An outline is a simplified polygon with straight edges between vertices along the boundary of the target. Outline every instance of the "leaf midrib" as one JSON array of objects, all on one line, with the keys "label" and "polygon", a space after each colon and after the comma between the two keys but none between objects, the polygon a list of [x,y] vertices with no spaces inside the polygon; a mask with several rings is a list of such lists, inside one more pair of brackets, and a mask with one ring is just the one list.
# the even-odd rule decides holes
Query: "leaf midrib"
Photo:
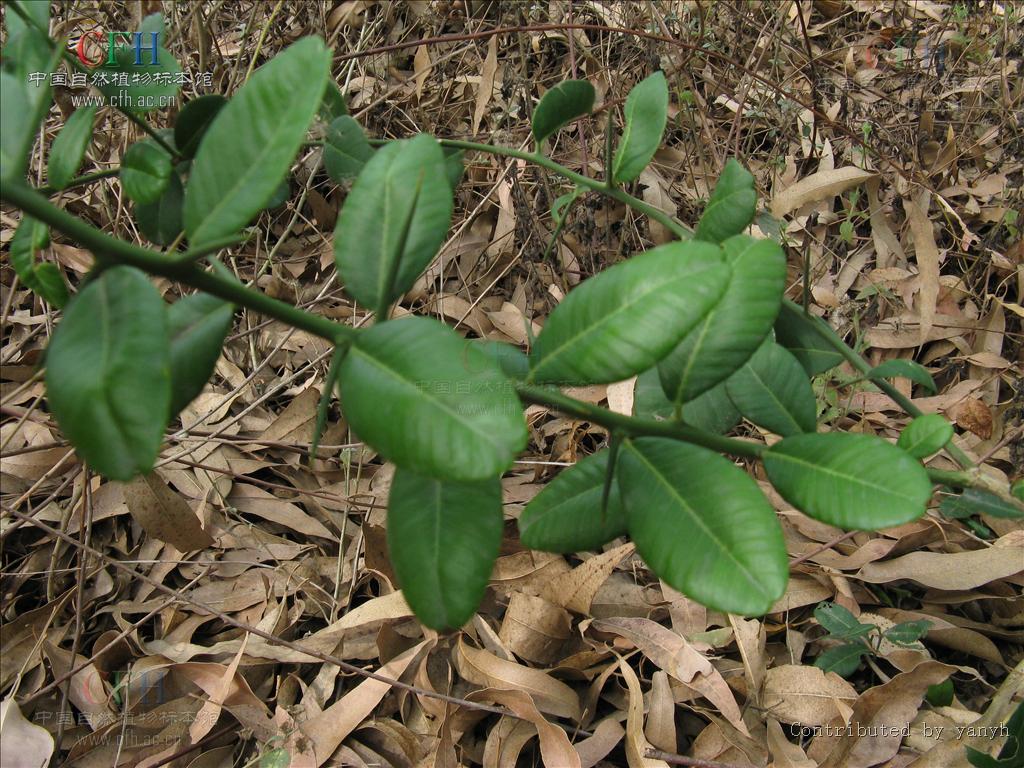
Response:
[{"label": "leaf midrib", "polygon": [[791,454],[776,452],[769,450],[766,455],[776,460],[788,461],[821,473],[842,479],[869,489],[916,505],[916,500],[909,496],[904,495],[893,489],[885,486],[872,484],[854,475],[847,475],[826,466],[807,461]]},{"label": "leaf midrib", "polygon": [[[701,269],[679,275],[669,280],[657,284],[649,290],[635,296],[625,303],[618,306],[615,311],[606,315],[593,324],[587,325],[582,329],[565,340],[552,351],[548,352],[531,371],[530,379],[534,381],[544,368],[574,346],[576,342],[584,336],[596,331],[656,292],[669,289],[676,283],[692,280],[722,264],[722,262],[711,264],[700,264]],[[712,306],[703,314],[694,321],[698,322],[710,312],[714,310]]]},{"label": "leaf midrib", "polygon": [[494,441],[488,433],[479,429],[470,421],[466,421],[448,406],[443,400],[432,396],[413,384],[397,370],[386,364],[379,358],[372,355],[362,349],[358,345],[354,345],[350,351],[362,356],[371,364],[390,375],[407,389],[410,389],[417,393],[425,400],[434,405],[448,415],[466,430],[482,438],[484,442],[495,448],[497,453],[506,453],[507,449],[499,442]]},{"label": "leaf midrib", "polygon": [[709,529],[690,504],[680,495],[676,489],[647,457],[633,445],[628,445],[629,448],[668,491],[676,499],[697,525],[720,549],[745,577],[756,592],[767,599],[769,595],[761,588],[760,580],[739,560],[734,556],[732,552],[713,531]]},{"label": "leaf midrib", "polygon": [[[207,214],[191,237],[193,247],[202,243],[202,235],[208,222],[217,221],[219,212],[236,196],[239,189],[247,185],[254,174],[263,172],[262,163],[264,157],[274,154],[274,145],[278,138],[289,130],[289,120],[279,120],[270,140],[264,143],[263,148],[250,165],[248,170],[239,177],[233,186],[220,196],[220,200]],[[290,101],[283,113],[291,113],[304,96],[304,91]],[[303,126],[307,125],[316,109],[316,103],[314,103],[308,119],[302,121]],[[301,135],[298,142],[301,143]],[[224,174],[216,174],[220,176]]]}]

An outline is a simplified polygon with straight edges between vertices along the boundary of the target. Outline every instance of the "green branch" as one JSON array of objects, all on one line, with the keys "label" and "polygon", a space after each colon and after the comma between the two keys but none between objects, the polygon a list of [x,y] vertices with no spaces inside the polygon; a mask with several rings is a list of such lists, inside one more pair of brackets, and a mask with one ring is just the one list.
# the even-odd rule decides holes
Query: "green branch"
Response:
[{"label": "green branch", "polygon": [[0,199],[19,208],[29,215],[60,231],[91,251],[101,264],[124,264],[136,267],[151,274],[182,282],[230,302],[279,320],[337,344],[348,344],[356,333],[355,329],[307,312],[248,288],[240,282],[226,276],[202,271],[191,262],[182,262],[179,255],[164,254],[134,245],[107,235],[53,204],[38,192],[19,182],[9,181],[0,185]]},{"label": "green branch", "polygon": [[650,436],[671,438],[702,446],[714,451],[753,458],[759,457],[768,449],[764,444],[751,442],[720,436],[673,421],[660,421],[621,414],[572,398],[553,388],[517,383],[516,388],[521,399],[529,403],[546,406],[565,414],[590,421],[627,436]]}]

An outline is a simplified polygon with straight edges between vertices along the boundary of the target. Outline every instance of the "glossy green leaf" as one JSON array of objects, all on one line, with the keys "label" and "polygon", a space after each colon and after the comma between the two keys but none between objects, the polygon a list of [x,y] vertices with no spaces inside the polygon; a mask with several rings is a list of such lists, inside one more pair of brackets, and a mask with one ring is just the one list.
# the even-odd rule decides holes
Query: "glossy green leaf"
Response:
[{"label": "glossy green leaf", "polygon": [[339,182],[357,177],[374,153],[359,123],[347,114],[333,121],[328,127],[324,147],[324,168],[332,180]]},{"label": "glossy green leaf", "polygon": [[51,146],[48,164],[48,184],[57,189],[62,189],[73,179],[81,165],[92,134],[96,106],[85,106],[75,110],[61,129]]},{"label": "glossy green leaf", "polygon": [[20,280],[35,291],[32,284],[36,253],[49,246],[50,240],[49,229],[46,224],[26,214],[22,218],[12,238],[10,245],[10,253],[11,263]]},{"label": "glossy green leaf", "polygon": [[695,234],[696,238],[713,242],[722,242],[731,237],[741,233],[752,223],[756,209],[756,193],[754,187],[754,178],[736,159],[731,158],[727,162],[717,183],[707,206],[699,221]]},{"label": "glossy green leaf", "polygon": [[741,420],[742,416],[730,399],[727,392],[726,382],[722,382],[682,405],[682,419],[685,423],[711,433],[718,434],[725,434],[734,428]]},{"label": "glossy green leaf", "polygon": [[906,646],[916,644],[921,638],[925,636],[932,626],[932,622],[925,620],[919,620],[899,623],[882,632],[884,638],[896,644]]},{"label": "glossy green leaf", "polygon": [[785,348],[769,340],[765,342],[744,366],[725,382],[728,396],[742,415],[754,423],[777,434],[785,436],[806,432],[813,432],[816,428],[816,402],[812,388],[803,368],[794,356]]},{"label": "glossy green leaf", "polygon": [[911,360],[895,359],[884,362],[874,368],[867,374],[867,378],[887,378],[902,377],[907,378],[923,386],[934,394],[937,390],[936,385],[930,374],[925,367]]},{"label": "glossy green leaf", "polygon": [[783,535],[774,511],[751,477],[728,460],[702,447],[662,438],[642,438],[625,442],[622,448],[617,472],[630,533],[641,556],[658,576],[680,592],[714,609],[742,615],[764,614],[783,594],[788,580],[788,563]]},{"label": "glossy green leaf", "polygon": [[288,200],[291,194],[291,187],[288,176],[278,184],[267,203],[265,207],[266,210],[272,210],[281,206]]},{"label": "glossy green leaf", "polygon": [[69,297],[68,289],[60,269],[56,264],[49,262],[43,262],[35,266],[35,277],[38,286],[35,290],[43,299],[56,308],[63,308],[67,302]]},{"label": "glossy green leaf", "polygon": [[124,265],[111,268],[89,284],[70,302],[48,348],[46,359],[47,402],[61,429],[90,467],[111,479],[125,481],[152,468],[162,442],[171,400],[170,353],[164,304],[158,291],[141,271]]},{"label": "glossy green leaf", "polygon": [[168,187],[173,170],[171,159],[165,150],[150,140],[144,140],[136,143],[129,147],[122,159],[120,178],[125,194],[136,203],[147,204],[156,202]]},{"label": "glossy green leaf", "polygon": [[391,142],[378,150],[359,175],[339,215],[335,231],[334,246],[338,271],[345,284],[346,292],[362,304],[374,309],[391,303],[412,286],[420,273],[433,259],[447,234],[453,207],[452,191],[448,181],[443,154],[436,140],[424,133],[409,140]]},{"label": "glossy green leaf", "polygon": [[50,241],[49,230],[45,224],[25,214],[16,230],[10,244],[10,259],[16,273],[23,284],[56,308],[62,308],[68,300],[68,290],[58,267],[54,264],[36,261],[37,252],[47,247]]},{"label": "glossy green leaf", "polygon": [[[162,14],[156,13],[143,18],[138,31],[143,35],[140,63],[136,65],[136,52],[133,42],[127,39],[115,47],[114,53],[116,64],[110,65],[104,60],[102,71],[108,76],[107,81],[98,83],[97,87],[110,101],[127,110],[142,113],[174,106],[180,86],[175,82],[182,70],[175,58],[164,46],[165,34]],[[157,35],[156,65],[153,60],[151,50],[153,32]],[[119,81],[119,76],[127,76],[127,85]]]},{"label": "glossy green leaf", "polygon": [[634,386],[633,399],[633,415],[646,418],[665,420],[673,418],[675,409],[674,404],[666,398],[661,386],[657,368],[651,368],[638,375]]},{"label": "glossy green leaf", "polygon": [[635,180],[652,159],[661,142],[667,120],[668,88],[664,74],[659,70],[643,80],[632,89],[626,99],[624,131],[614,154],[612,166],[612,178],[615,183],[625,183]]},{"label": "glossy green leaf", "polygon": [[496,364],[508,378],[517,381],[523,381],[527,378],[529,371],[529,361],[527,357],[519,348],[504,342],[478,339],[467,342],[477,346],[492,363]]},{"label": "glossy green leaf", "polygon": [[922,465],[901,449],[879,438],[861,434],[832,432],[825,434],[807,434],[788,437],[770,448],[763,456],[764,466],[771,482],[783,497],[801,511],[816,519],[846,529],[875,530],[909,522],[923,515],[931,495],[931,483]]},{"label": "glossy green leaf", "polygon": [[757,240],[741,235],[729,239],[722,245],[725,258],[732,271],[728,286],[717,304],[657,366],[667,396],[676,403],[689,401],[723,381],[744,364],[757,350],[771,329],[779,310],[786,279],[786,259],[782,249],[770,240]]},{"label": "glossy green leaf", "polygon": [[1013,519],[1024,518],[1024,505],[1011,503],[988,491],[972,488],[967,488],[960,494],[944,498],[940,504],[939,512],[950,519],[962,519],[977,515],[988,515],[993,517]]},{"label": "glossy green leaf", "polygon": [[925,697],[929,704],[935,707],[947,706],[952,703],[955,692],[954,686],[952,680],[948,678],[945,681],[928,687]]},{"label": "glossy green leaf", "polygon": [[531,352],[531,381],[545,383],[586,384],[620,381],[651,367],[679,342],[719,300],[729,279],[730,269],[723,259],[720,248],[707,243],[689,241],[670,243],[632,257],[581,283],[551,313]]},{"label": "glossy green leaf", "polygon": [[952,424],[938,413],[921,415],[914,419],[900,434],[897,445],[915,458],[925,458],[939,451],[952,439],[954,432]]},{"label": "glossy green leaf", "polygon": [[449,147],[442,147],[445,160],[445,169],[449,184],[453,191],[457,188],[464,174],[464,151],[460,149],[456,149]]},{"label": "glossy green leaf", "polygon": [[183,232],[183,206],[184,188],[177,173],[172,172],[166,188],[156,201],[149,203],[136,204],[134,208],[134,216],[141,232],[149,240],[160,245],[170,245]]},{"label": "glossy green leaf", "polygon": [[453,330],[432,319],[409,317],[381,323],[361,332],[341,366],[340,391],[343,412],[357,435],[397,465],[423,474],[455,480],[478,480],[498,475],[510,467],[517,453],[525,446],[527,435],[523,412],[511,381],[475,346],[465,343]]},{"label": "glossy green leaf", "polygon": [[595,89],[588,80],[568,80],[560,83],[547,91],[534,109],[532,123],[533,136],[538,145],[568,123],[591,112],[595,98]]},{"label": "glossy green leaf", "polygon": [[843,677],[850,677],[859,667],[862,658],[868,651],[867,647],[858,642],[845,644],[828,649],[822,653],[815,659],[814,666],[827,672],[833,672]]},{"label": "glossy green leaf", "polygon": [[501,479],[495,477],[473,482],[456,482],[426,477],[399,467],[395,472],[389,495],[387,518],[387,538],[390,558],[404,596],[422,623],[436,630],[456,629],[472,617],[484,595],[494,563],[499,553],[503,530]]},{"label": "glossy green leaf", "polygon": [[349,114],[346,100],[340,89],[339,85],[331,79],[326,87],[318,114],[323,121],[328,124],[340,117]]},{"label": "glossy green leaf", "polygon": [[306,37],[294,43],[256,71],[217,115],[200,144],[185,193],[184,210],[185,229],[193,247],[236,233],[263,209],[286,174],[305,138],[307,129],[318,109],[328,80],[331,54],[318,37]]},{"label": "glossy green leaf", "polygon": [[833,637],[837,639],[850,639],[865,636],[875,629],[875,625],[862,623],[846,608],[836,603],[821,603],[815,608],[814,617],[823,628]]},{"label": "glossy green leaf", "polygon": [[824,322],[816,318],[806,316],[802,310],[783,301],[774,326],[777,342],[788,349],[799,361],[809,376],[824,372],[842,363],[844,358],[818,332],[815,327],[817,322]]},{"label": "glossy green leaf", "polygon": [[193,99],[186,103],[181,110],[175,122],[174,129],[174,144],[185,158],[193,158],[196,153],[203,138],[216,117],[229,101],[219,94],[206,94]]},{"label": "glossy green leaf", "polygon": [[205,293],[196,293],[178,300],[167,308],[168,331],[170,342],[170,366],[172,389],[170,412],[171,417],[176,415],[201,392],[213,372],[225,338],[231,326],[234,307],[227,302]]},{"label": "glossy green leaf", "polygon": [[[29,29],[36,28],[43,32],[47,31],[49,26],[50,2],[46,0],[7,0],[6,4],[5,19],[8,40],[14,39]],[[16,5],[31,21],[33,26],[26,22],[22,16],[13,9]]]},{"label": "glossy green leaf", "polygon": [[602,516],[602,501],[610,454],[610,450],[603,450],[579,461],[571,467],[563,471],[529,502],[519,518],[518,524],[521,542],[530,549],[561,553],[569,553],[593,550],[626,533],[626,520],[618,484],[613,480],[606,507]]}]

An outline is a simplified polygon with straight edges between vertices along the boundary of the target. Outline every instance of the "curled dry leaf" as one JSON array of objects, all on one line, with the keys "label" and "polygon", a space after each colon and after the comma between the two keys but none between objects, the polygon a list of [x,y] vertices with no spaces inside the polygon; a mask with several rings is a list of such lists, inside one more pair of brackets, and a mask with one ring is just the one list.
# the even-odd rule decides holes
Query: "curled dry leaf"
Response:
[{"label": "curled dry leaf", "polygon": [[851,166],[819,171],[810,175],[777,193],[770,203],[771,214],[778,218],[810,203],[827,200],[874,177],[876,173]]},{"label": "curled dry leaf", "polygon": [[13,698],[7,698],[0,705],[0,764],[10,768],[45,768],[49,763],[54,750],[54,739],[46,729],[27,720]]},{"label": "curled dry leaf", "polygon": [[850,683],[832,672],[825,673],[817,667],[793,665],[784,665],[767,670],[762,704],[769,715],[776,718],[782,722],[807,726],[822,726],[840,716],[840,703],[848,707],[857,699],[857,692]]},{"label": "curled dry leaf", "polygon": [[531,695],[539,711],[577,721],[581,713],[579,698],[572,688],[544,672],[501,659],[487,651],[470,647],[460,638],[453,652],[453,659],[456,669],[462,677],[474,684],[502,690],[523,691]]},{"label": "curled dry leaf", "polygon": [[[949,553],[925,552],[913,552],[892,560],[870,563],[862,568],[856,576],[862,580],[873,583],[887,583],[902,579],[908,579],[933,588],[947,590],[968,590],[1024,571],[1024,544],[1020,537],[1011,533],[999,540],[995,546],[969,552]],[[1005,539],[1004,546],[997,545]]]}]

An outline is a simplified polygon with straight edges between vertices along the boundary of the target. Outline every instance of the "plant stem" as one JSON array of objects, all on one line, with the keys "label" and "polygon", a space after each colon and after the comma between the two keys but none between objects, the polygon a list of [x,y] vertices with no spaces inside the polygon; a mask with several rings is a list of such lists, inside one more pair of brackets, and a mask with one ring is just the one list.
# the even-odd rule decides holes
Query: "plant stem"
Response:
[{"label": "plant stem", "polygon": [[702,446],[714,451],[753,458],[761,456],[767,449],[766,445],[717,435],[677,422],[656,420],[625,415],[572,398],[553,388],[517,383],[516,388],[521,399],[529,403],[546,406],[565,414],[587,420],[626,436],[652,436],[672,438]]},{"label": "plant stem", "polygon": [[438,139],[442,146],[482,152],[521,159],[541,166],[585,188],[602,193],[656,220],[679,237],[685,239],[692,236],[692,230],[665,212],[650,205],[618,188],[610,188],[606,182],[574,172],[545,156],[534,152],[529,152],[507,147],[495,146],[460,140],[446,139]]},{"label": "plant stem", "polygon": [[20,182],[11,181],[0,184],[0,199],[21,209],[27,214],[62,232],[90,250],[102,265],[124,264],[136,267],[151,274],[182,282],[238,305],[243,306],[340,345],[347,345],[355,336],[355,329],[307,312],[248,288],[241,283],[222,274],[214,274],[202,271],[192,263],[183,263],[165,254],[149,250],[109,236],[52,204],[42,195]]},{"label": "plant stem", "polygon": [[59,189],[48,185],[38,188],[39,192],[48,195],[66,191],[76,187],[85,185],[106,178],[114,177],[119,175],[120,167],[106,169],[77,177],[68,182],[69,183]]},{"label": "plant stem", "polygon": [[[439,139],[440,143],[445,146],[517,158],[538,164],[570,180],[579,185],[606,195],[652,218],[665,226],[678,237],[685,239],[691,237],[694,232],[673,217],[606,183],[576,173],[538,153],[459,140]],[[819,336],[913,417],[922,415],[921,410],[884,378],[870,376],[871,367],[863,357],[845,343],[828,324],[819,318],[806,314],[798,304],[784,298],[784,302],[807,317],[811,321]],[[950,442],[945,449],[963,468],[968,469],[974,466],[970,458],[956,445]]]}]

